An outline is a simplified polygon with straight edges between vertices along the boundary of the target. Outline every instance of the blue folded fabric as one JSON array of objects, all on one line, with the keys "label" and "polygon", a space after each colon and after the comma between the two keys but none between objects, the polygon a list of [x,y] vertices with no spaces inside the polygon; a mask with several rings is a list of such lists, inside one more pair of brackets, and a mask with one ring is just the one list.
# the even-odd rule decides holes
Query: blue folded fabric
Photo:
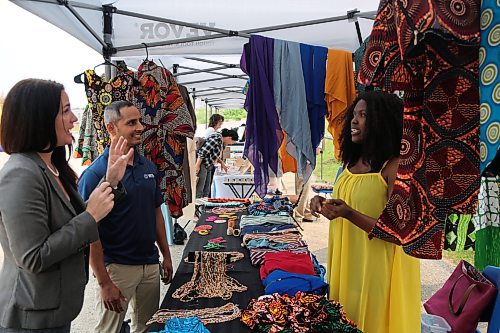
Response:
[{"label": "blue folded fabric", "polygon": [[189,317],[187,318],[172,318],[166,321],[164,329],[156,333],[211,333],[203,324],[198,317]]},{"label": "blue folded fabric", "polygon": [[264,225],[254,226],[248,225],[242,228],[240,234],[242,237],[246,234],[257,233],[269,233],[271,232],[284,230],[291,229],[293,229],[297,228],[293,225],[289,224],[285,224],[283,225]]},{"label": "blue folded fabric", "polygon": [[262,282],[265,288],[265,293],[270,295],[276,293],[282,295],[286,294],[291,295],[295,295],[298,291],[318,295],[325,295],[328,291],[328,284],[321,278],[317,276],[293,273],[288,272],[281,270],[273,270]]}]

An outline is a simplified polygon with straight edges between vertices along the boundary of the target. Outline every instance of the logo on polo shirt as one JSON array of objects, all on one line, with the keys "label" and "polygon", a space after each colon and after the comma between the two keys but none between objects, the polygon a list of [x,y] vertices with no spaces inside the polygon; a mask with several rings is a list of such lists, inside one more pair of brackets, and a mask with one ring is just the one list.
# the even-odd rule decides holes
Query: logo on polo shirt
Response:
[{"label": "logo on polo shirt", "polygon": [[144,174],[144,178],[147,179],[153,179],[155,178],[154,174]]}]

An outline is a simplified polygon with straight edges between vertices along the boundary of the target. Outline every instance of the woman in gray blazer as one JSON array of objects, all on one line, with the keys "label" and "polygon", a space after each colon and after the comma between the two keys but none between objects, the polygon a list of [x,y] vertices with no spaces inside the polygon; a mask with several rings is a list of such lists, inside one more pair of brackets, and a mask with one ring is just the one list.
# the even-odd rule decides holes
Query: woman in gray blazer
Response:
[{"label": "woman in gray blazer", "polygon": [[98,239],[97,223],[110,212],[114,204],[114,195],[112,189],[124,175],[127,157],[124,153],[123,138],[112,144],[113,159],[110,155],[107,178],[92,194],[85,205],[76,189],[77,176],[68,164],[66,154],[70,152],[73,139],[70,131],[77,119],[71,110],[68,97],[62,85],[52,81],[29,79],[18,82],[6,96],[0,124],[0,142],[5,152],[12,155],[0,172],[0,242],[4,255],[4,263],[0,271],[0,332],[69,332],[71,323],[81,310],[87,278],[84,254],[89,244]]}]

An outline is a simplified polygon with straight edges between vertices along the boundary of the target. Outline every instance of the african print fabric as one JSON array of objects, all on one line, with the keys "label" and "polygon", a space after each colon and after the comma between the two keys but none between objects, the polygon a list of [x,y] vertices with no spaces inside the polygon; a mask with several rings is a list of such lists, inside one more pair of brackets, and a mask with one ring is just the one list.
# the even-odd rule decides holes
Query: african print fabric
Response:
[{"label": "african print fabric", "polygon": [[168,205],[171,216],[176,218],[182,216],[182,210],[188,203],[187,192],[182,167],[186,142],[185,138],[193,138],[194,132],[192,120],[172,74],[164,68],[157,66],[153,61],[146,61],[138,68],[137,77],[140,83],[139,87],[133,87],[132,91],[133,95],[131,102],[139,109],[144,129],[138,151],[157,166],[159,174],[159,185],[165,201]]},{"label": "african print fabric", "polygon": [[474,220],[471,215],[464,214],[464,215],[452,214],[446,219],[445,232],[445,242],[444,249],[454,251],[461,251],[470,249],[474,249],[475,242],[476,238],[476,232],[475,227]]},{"label": "african print fabric", "polygon": [[381,2],[358,79],[362,84],[377,86],[387,91],[404,91],[404,105],[403,134],[400,165],[391,198],[370,236],[393,241],[402,245],[406,253],[419,258],[439,259],[444,245],[444,227],[446,219],[450,214],[475,214],[479,184],[479,95],[478,84],[479,12],[478,1],[471,0],[451,1],[411,1],[385,0]]},{"label": "african print fabric", "polygon": [[106,81],[96,74],[94,70],[88,70],[84,72],[84,81],[88,104],[88,108],[90,108],[92,117],[92,126],[95,128],[89,132],[95,132],[91,147],[82,146],[82,150],[85,148],[95,149],[93,147],[94,138],[95,141],[97,156],[102,154],[104,150],[110,143],[110,138],[104,123],[104,108],[113,101],[130,100],[130,87],[132,84],[132,77],[124,74],[119,74],[114,78],[106,82]]},{"label": "african print fabric", "polygon": [[500,268],[500,180],[500,176],[494,177],[481,177],[481,186],[479,194],[479,204],[478,211],[474,218],[477,230],[476,233],[475,258],[475,265],[480,271],[489,264]]},{"label": "african print fabric", "polygon": [[491,226],[500,228],[500,176],[495,177],[481,177],[481,185],[479,195],[479,204],[477,213],[474,217],[477,231]]},{"label": "african print fabric", "polygon": [[500,46],[500,2],[483,0],[481,11],[481,46],[479,50],[480,80],[480,136],[481,174],[498,152],[500,144],[500,111],[498,110],[500,106],[500,76],[499,72]]},{"label": "african print fabric", "polygon": [[318,333],[324,332],[351,333],[362,333],[356,326],[346,315],[340,303],[328,300],[323,296],[308,294],[298,291],[295,296],[285,295],[281,296],[276,293],[251,300],[247,309],[242,312],[241,321],[252,329],[253,332],[274,333],[315,332]]},{"label": "african print fabric", "polygon": [[75,148],[74,155],[75,158],[82,158],[82,165],[86,166],[91,164],[94,159],[98,157],[97,148],[96,135],[96,131],[92,121],[92,112],[91,108],[87,105],[82,115],[80,126],[79,135],[77,140],[77,144]]}]

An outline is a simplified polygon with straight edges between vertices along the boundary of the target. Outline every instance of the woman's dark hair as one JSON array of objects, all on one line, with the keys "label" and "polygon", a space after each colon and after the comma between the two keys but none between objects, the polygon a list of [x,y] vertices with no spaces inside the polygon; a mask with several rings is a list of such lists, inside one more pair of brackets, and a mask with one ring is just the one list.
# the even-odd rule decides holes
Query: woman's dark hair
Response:
[{"label": "woman's dark hair", "polygon": [[[360,158],[371,166],[372,171],[378,172],[386,161],[392,158],[400,155],[402,132],[403,106],[402,100],[395,95],[379,91],[370,91],[359,95],[348,109],[345,117],[343,130],[340,137],[341,147],[341,157],[342,161],[345,166],[353,166]],[[351,122],[353,118],[353,112],[356,105],[360,100],[364,100],[367,106],[366,130],[363,144],[357,144],[352,142],[351,131]]]},{"label": "woman's dark hair", "polygon": [[[69,185],[75,190],[77,177],[74,171],[70,168],[66,154],[66,147],[57,147],[57,136],[55,126],[55,119],[60,110],[61,98],[61,93],[64,89],[63,85],[54,81],[35,79],[27,79],[17,82],[6,96],[3,107],[0,128],[0,142],[5,152],[9,154],[31,152],[38,152],[43,153],[52,152],[52,163],[60,172],[60,178],[65,187]],[[71,145],[67,148],[72,151]]]},{"label": "woman's dark hair", "polygon": [[222,115],[218,114],[214,114],[209,118],[209,122],[208,127],[210,127],[214,128],[220,121],[224,121],[224,117]]},{"label": "woman's dark hair", "polygon": [[238,135],[236,131],[235,130],[227,129],[222,129],[221,133],[222,137],[230,137],[235,141],[239,140],[238,139]]}]

